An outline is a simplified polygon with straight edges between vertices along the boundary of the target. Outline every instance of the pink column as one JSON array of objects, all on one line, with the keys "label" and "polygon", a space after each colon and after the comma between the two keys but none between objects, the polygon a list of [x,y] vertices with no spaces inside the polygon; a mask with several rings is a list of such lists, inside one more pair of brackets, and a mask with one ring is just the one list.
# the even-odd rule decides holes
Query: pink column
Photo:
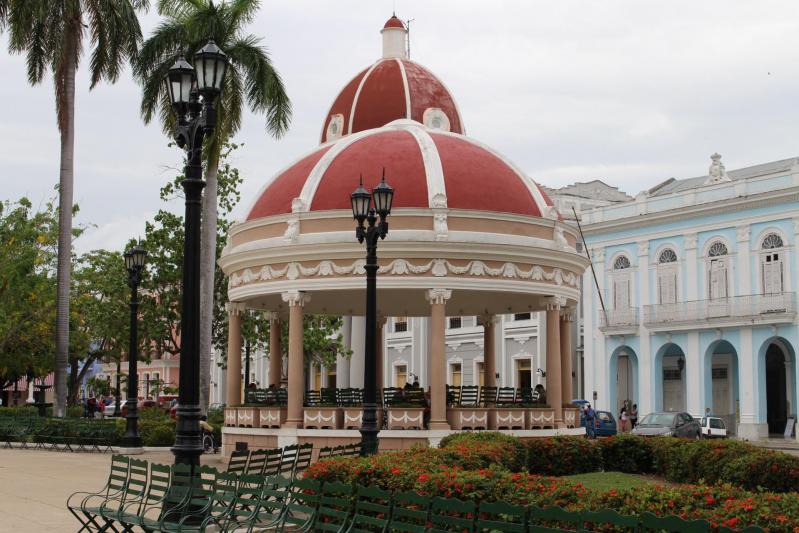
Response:
[{"label": "pink column", "polygon": [[245,308],[243,304],[230,302],[226,306],[229,321],[228,328],[228,343],[225,398],[226,404],[229,407],[240,405],[242,401],[241,356],[242,345],[241,324],[242,315]]},{"label": "pink column", "polygon": [[273,312],[269,315],[270,323],[269,356],[269,385],[280,386],[282,370],[282,358],[281,343],[282,325],[278,314]]},{"label": "pink column", "polygon": [[560,311],[563,299],[559,297],[551,297],[547,303],[546,318],[546,360],[547,364],[546,373],[546,395],[549,406],[555,410],[555,427],[563,427],[563,396],[561,376],[561,350],[560,327]]},{"label": "pink column", "polygon": [[572,340],[571,331],[573,320],[573,316],[574,310],[566,307],[560,317],[560,334],[561,356],[561,374],[562,398],[564,402],[570,402],[573,398],[573,393],[572,386],[573,380],[572,375],[573,371],[572,366]]},{"label": "pink column", "polygon": [[446,378],[445,337],[446,302],[451,296],[451,291],[446,289],[429,289],[426,294],[431,307],[431,325],[430,362],[431,411],[429,429],[450,429],[446,416]]},{"label": "pink column", "polygon": [[[497,319],[495,315],[483,315],[482,318],[484,330],[484,385],[490,387],[497,386],[496,377],[496,361],[495,336]],[[475,382],[480,377],[475,376]]]},{"label": "pink column", "polygon": [[284,427],[298,428],[302,426],[303,418],[304,372],[304,361],[303,322],[304,318],[303,309],[305,303],[310,300],[310,295],[300,291],[290,291],[282,293],[282,300],[288,303],[289,307],[288,379],[288,400],[287,417]]}]

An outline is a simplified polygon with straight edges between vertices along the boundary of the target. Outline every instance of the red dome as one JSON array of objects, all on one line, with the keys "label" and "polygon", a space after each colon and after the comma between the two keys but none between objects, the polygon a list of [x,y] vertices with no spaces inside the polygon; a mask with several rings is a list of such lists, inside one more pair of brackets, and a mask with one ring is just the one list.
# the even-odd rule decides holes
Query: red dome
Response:
[{"label": "red dome", "polygon": [[260,194],[249,211],[247,220],[301,211],[350,210],[350,194],[357,185],[359,175],[363,175],[365,188],[377,185],[384,167],[387,181],[396,191],[394,208],[451,208],[511,213],[538,217],[550,214],[549,204],[539,187],[504,158],[487,147],[465,136],[433,130],[410,120],[399,120],[382,128],[373,129],[349,136],[317,149],[278,174]]},{"label": "red dome", "polygon": [[400,28],[405,29],[405,25],[400,19],[395,16],[397,15],[392,15],[392,17],[388,19],[384,26],[384,29],[389,28]]},{"label": "red dome", "polygon": [[464,130],[457,104],[447,88],[435,75],[420,65],[407,59],[389,58],[380,60],[357,75],[344,87],[334,101],[325,119],[320,142],[329,142],[353,133],[383,126],[395,120],[409,118],[432,128],[463,134]]}]

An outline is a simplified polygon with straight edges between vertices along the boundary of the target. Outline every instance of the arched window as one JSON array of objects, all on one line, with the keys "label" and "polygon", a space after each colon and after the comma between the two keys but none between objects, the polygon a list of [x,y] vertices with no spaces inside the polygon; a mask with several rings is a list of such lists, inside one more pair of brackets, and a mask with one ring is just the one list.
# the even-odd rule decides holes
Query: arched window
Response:
[{"label": "arched window", "polygon": [[631,265],[629,259],[623,255],[619,255],[614,262],[613,269],[616,270],[628,269]]},{"label": "arched window", "polygon": [[781,249],[785,245],[782,239],[777,233],[769,233],[763,240],[761,246],[763,252],[761,255],[761,286],[763,294],[781,294],[784,290],[784,270]]},{"label": "arched window", "polygon": [[673,304],[677,302],[677,279],[678,271],[677,256],[675,252],[672,248],[666,248],[658,256],[657,276],[658,284],[658,304]]},{"label": "arched window", "polygon": [[614,272],[613,277],[613,301],[614,309],[619,310],[630,309],[630,284],[631,282],[630,273],[625,271],[630,269],[631,265],[629,259],[624,255],[620,255],[614,260],[613,267]]},{"label": "arched window", "polygon": [[784,245],[782,238],[778,235],[774,233],[770,233],[763,239],[762,244],[762,249],[766,250],[769,249],[782,248]]},{"label": "arched window", "polygon": [[715,257],[724,256],[728,255],[728,251],[727,247],[724,243],[720,241],[715,241],[710,247],[708,253],[708,257]]},{"label": "arched window", "polygon": [[661,264],[673,263],[677,262],[677,256],[673,249],[667,248],[661,252],[658,259],[658,263]]},{"label": "arched window", "polygon": [[728,250],[727,246],[721,241],[714,241],[708,249],[709,264],[708,265],[708,298],[713,299],[723,299],[728,297],[728,266],[727,262]]}]

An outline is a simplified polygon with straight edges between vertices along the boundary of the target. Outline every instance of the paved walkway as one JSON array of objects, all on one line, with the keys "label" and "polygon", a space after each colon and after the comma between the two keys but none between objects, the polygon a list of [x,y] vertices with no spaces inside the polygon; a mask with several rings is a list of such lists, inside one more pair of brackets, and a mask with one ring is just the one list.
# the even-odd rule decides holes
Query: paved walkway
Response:
[{"label": "paved walkway", "polygon": [[[2,449],[0,453],[0,531],[32,533],[47,532],[77,531],[79,524],[66,508],[66,500],[72,492],[100,490],[107,479],[110,463],[111,453],[99,454]],[[173,463],[173,456],[169,451],[149,453],[136,457],[167,464]],[[203,455],[203,463],[219,466],[220,456]]]}]

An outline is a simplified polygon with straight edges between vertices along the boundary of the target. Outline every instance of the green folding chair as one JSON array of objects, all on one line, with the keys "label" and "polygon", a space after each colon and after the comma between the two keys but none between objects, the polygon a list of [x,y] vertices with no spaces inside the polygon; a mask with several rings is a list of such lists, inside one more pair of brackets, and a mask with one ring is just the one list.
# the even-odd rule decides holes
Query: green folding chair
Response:
[{"label": "green folding chair", "polygon": [[97,492],[76,492],[69,496],[67,503],[68,510],[82,524],[78,532],[89,531],[92,526],[98,530],[102,527],[96,519],[100,509],[105,500],[120,495],[126,486],[129,472],[130,461],[128,457],[120,455],[112,455],[109,476],[104,487]]},{"label": "green folding chair", "polygon": [[431,505],[430,518],[431,527],[428,529],[428,533],[473,532],[475,527],[476,511],[476,504],[472,501],[465,501],[455,498],[434,498]]},{"label": "green folding chair", "polygon": [[475,532],[480,533],[487,533],[498,531],[509,533],[526,533],[527,521],[527,511],[524,506],[512,505],[505,502],[481,502],[477,513],[476,526]]},{"label": "green folding chair", "polygon": [[392,493],[375,486],[369,487],[358,487],[356,496],[356,500],[354,514],[346,533],[386,533],[391,512]]},{"label": "green folding chair", "polygon": [[[636,516],[623,515],[612,509],[604,509],[597,511],[585,511],[581,512],[582,526],[580,530],[585,532],[606,529],[602,526],[613,526],[614,530],[619,529],[635,533],[640,529],[640,519]],[[586,523],[593,527],[585,527]]]},{"label": "green folding chair", "polygon": [[353,486],[336,482],[330,482],[323,485],[319,501],[319,505],[315,521],[313,525],[313,531],[322,531],[335,532],[344,531],[348,523],[353,506]]},{"label": "green folding chair", "polygon": [[402,533],[426,533],[430,510],[430,498],[411,491],[394,492],[392,511],[387,531]]}]

